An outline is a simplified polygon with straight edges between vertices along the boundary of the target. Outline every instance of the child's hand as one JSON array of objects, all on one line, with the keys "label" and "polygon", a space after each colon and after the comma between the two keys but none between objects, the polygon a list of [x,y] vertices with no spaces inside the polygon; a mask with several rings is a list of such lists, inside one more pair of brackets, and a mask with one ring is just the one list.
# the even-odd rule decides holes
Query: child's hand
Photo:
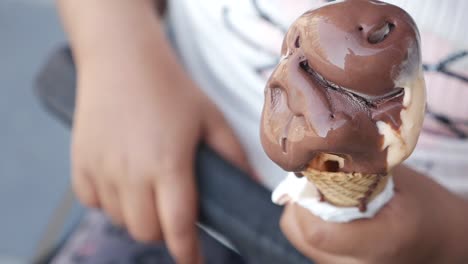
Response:
[{"label": "child's hand", "polygon": [[78,72],[78,86],[77,103],[73,131],[72,159],[74,188],[80,200],[86,205],[101,208],[117,223],[126,227],[134,238],[141,241],[154,241],[164,239],[177,263],[201,263],[195,223],[197,215],[197,197],[194,175],[194,156],[198,143],[202,140],[226,158],[244,169],[248,166],[245,156],[233,133],[216,107],[196,86],[182,69],[165,37],[162,24],[156,14],[153,0],[132,1],[124,0],[59,0],[58,5],[66,30],[69,35]]},{"label": "child's hand", "polygon": [[103,209],[115,223],[125,226],[133,237],[140,241],[154,241],[164,239],[178,263],[196,263],[199,250],[195,223],[197,215],[197,197],[194,175],[194,155],[198,144],[203,140],[215,150],[242,168],[247,169],[246,158],[237,140],[221,114],[212,102],[179,70],[169,63],[160,68],[157,59],[150,52],[146,52],[144,57],[125,55],[82,66],[78,81],[78,98],[73,133],[72,157],[73,169],[73,185],[79,199],[86,205]]},{"label": "child's hand", "polygon": [[396,190],[396,195],[373,219],[359,220],[343,224],[324,222],[296,204],[289,204],[285,210],[281,222],[282,230],[295,247],[308,257],[321,264],[326,263],[366,264],[377,263],[381,264],[406,263],[468,263],[468,204],[449,192],[428,178],[403,166],[394,171]]}]

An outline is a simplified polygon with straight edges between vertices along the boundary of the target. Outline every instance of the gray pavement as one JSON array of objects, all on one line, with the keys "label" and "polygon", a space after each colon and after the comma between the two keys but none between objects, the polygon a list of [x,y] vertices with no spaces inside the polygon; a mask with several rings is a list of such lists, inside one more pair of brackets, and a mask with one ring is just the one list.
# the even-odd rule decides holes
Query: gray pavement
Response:
[{"label": "gray pavement", "polygon": [[51,215],[66,190],[69,180],[69,131],[45,112],[34,96],[33,89],[34,78],[40,66],[53,48],[64,43],[64,37],[51,0],[17,0],[0,0],[0,263],[24,263],[33,255]]}]

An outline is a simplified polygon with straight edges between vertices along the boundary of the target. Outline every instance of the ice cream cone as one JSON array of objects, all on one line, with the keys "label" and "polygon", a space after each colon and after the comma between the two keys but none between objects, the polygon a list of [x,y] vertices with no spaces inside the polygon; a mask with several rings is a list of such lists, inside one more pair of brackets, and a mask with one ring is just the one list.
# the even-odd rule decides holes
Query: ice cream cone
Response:
[{"label": "ice cream cone", "polygon": [[344,207],[359,207],[360,211],[365,211],[367,203],[383,191],[388,181],[389,175],[371,174],[335,172],[321,171],[309,168],[302,173],[310,182],[314,184],[320,193],[322,199],[334,205]]}]

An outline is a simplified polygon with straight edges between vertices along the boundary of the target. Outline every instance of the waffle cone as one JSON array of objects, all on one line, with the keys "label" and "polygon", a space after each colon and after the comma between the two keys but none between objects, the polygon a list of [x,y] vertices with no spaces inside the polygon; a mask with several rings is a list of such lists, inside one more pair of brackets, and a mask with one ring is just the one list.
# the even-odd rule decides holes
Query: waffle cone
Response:
[{"label": "waffle cone", "polygon": [[334,205],[344,207],[359,207],[361,211],[365,211],[367,203],[369,202],[385,189],[389,176],[385,175],[377,174],[347,173],[343,172],[334,172],[320,171],[310,168],[302,173],[310,182],[314,184],[320,193],[322,199]]}]

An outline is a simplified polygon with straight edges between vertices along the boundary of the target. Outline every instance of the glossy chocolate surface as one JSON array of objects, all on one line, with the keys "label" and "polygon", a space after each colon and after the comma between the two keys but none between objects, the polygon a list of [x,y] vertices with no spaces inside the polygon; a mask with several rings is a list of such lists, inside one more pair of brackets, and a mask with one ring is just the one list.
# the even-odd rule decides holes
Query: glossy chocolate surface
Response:
[{"label": "glossy chocolate surface", "polygon": [[385,174],[387,170],[387,150],[382,148],[383,137],[378,131],[376,123],[381,120],[397,131],[401,125],[400,113],[403,108],[404,88],[396,86],[395,81],[402,76],[416,74],[421,64],[419,44],[419,34],[411,17],[403,10],[395,6],[376,1],[356,0],[349,0],[328,5],[306,13],[294,22],[284,40],[282,51],[283,57],[267,83],[265,91],[265,102],[262,115],[261,138],[264,149],[271,159],[287,171],[302,171],[317,154],[322,153],[334,154],[344,158],[344,166],[336,170],[347,172],[378,173]]}]

